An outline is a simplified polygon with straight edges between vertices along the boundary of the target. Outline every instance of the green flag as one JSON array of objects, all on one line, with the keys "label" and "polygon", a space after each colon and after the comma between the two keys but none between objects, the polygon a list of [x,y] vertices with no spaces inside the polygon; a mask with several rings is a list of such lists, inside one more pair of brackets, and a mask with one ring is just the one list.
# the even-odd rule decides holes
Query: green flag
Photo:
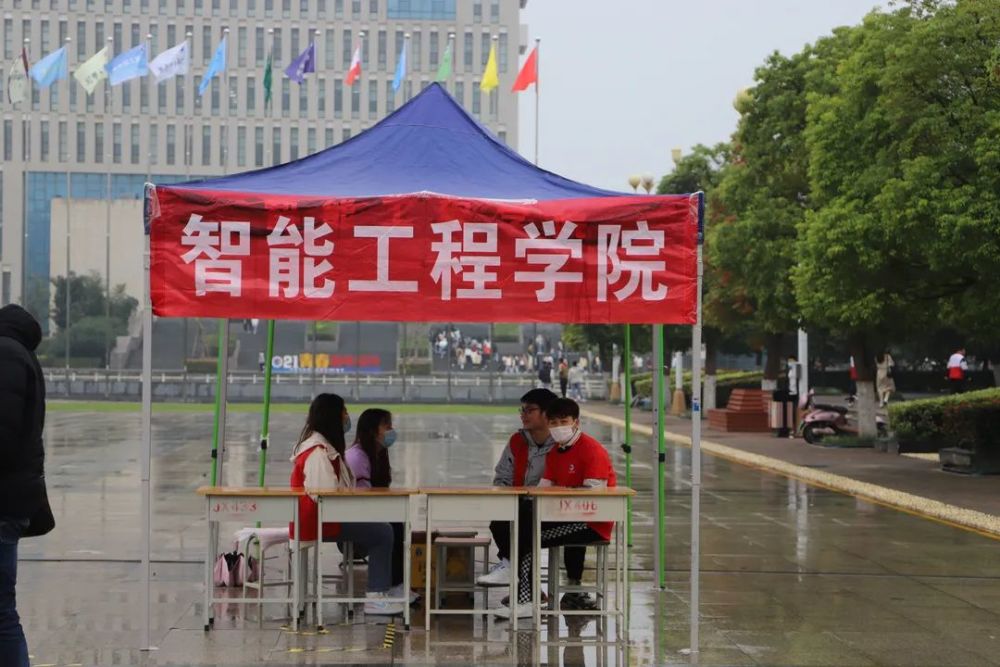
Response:
[{"label": "green flag", "polygon": [[452,77],[452,45],[450,40],[449,42],[437,71],[436,80],[438,82],[445,82]]},{"label": "green flag", "polygon": [[263,83],[265,94],[264,106],[266,110],[271,102],[272,92],[272,53],[269,53],[266,62]]}]

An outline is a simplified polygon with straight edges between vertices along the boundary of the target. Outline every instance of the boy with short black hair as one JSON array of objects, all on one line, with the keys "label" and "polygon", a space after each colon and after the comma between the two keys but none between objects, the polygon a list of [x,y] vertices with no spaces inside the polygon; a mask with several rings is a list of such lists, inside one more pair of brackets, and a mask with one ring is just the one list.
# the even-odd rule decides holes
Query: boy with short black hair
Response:
[{"label": "boy with short black hair", "polygon": [[[547,455],[539,486],[604,488],[616,486],[616,476],[608,452],[600,442],[580,430],[578,404],[571,399],[557,398],[551,402],[545,412],[549,433],[555,445]],[[544,522],[541,527],[541,547],[588,544],[609,541],[612,533],[613,522]],[[506,618],[514,613],[520,618],[531,617],[532,579],[532,530],[530,525],[519,530],[518,599],[514,607],[502,606],[494,610],[495,615]],[[587,595],[578,593],[565,595],[560,605],[565,608],[596,608],[596,603]],[[567,577],[571,585],[579,585],[584,569],[583,549],[577,562],[566,557]]]},{"label": "boy with short black hair", "polygon": [[[549,435],[548,422],[545,412],[551,403],[558,398],[552,391],[541,387],[529,391],[521,397],[520,417],[522,428],[512,434],[496,465],[493,486],[537,486],[544,470],[546,457],[556,444]],[[510,524],[506,521],[493,521],[489,526],[497,547],[499,561],[488,573],[478,578],[477,583],[486,586],[508,585],[510,574]],[[529,526],[532,516],[530,501],[525,501],[521,504],[519,522]]]}]

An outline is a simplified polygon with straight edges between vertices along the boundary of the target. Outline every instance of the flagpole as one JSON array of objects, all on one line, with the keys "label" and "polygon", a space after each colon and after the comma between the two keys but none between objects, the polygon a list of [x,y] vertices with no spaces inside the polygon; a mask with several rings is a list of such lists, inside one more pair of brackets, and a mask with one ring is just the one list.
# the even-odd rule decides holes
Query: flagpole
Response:
[{"label": "flagpole", "polygon": [[[488,102],[491,110],[495,110],[495,113],[491,113],[490,116],[493,120],[498,120],[499,109],[498,108],[498,100],[495,106],[494,103],[494,95],[499,96],[499,85],[490,91],[490,98]],[[498,46],[498,35],[495,34],[491,36],[492,44],[492,51],[497,54],[497,58],[499,61]],[[499,77],[499,63],[497,63],[498,79]]]},{"label": "flagpole", "polygon": [[[65,232],[66,254],[65,306],[65,363],[67,374],[67,388],[70,364],[71,344],[71,236],[70,228],[71,222],[70,204],[71,200],[71,178],[67,149],[66,186],[66,194],[65,203],[66,211],[65,220],[66,228]],[[67,51],[71,38],[67,37],[65,41]]]},{"label": "flagpole", "polygon": [[[187,45],[187,51],[188,65],[186,75],[187,83],[186,87],[187,95],[191,102],[190,113],[187,113],[187,99],[185,102],[185,107],[186,125],[189,124],[185,129],[185,152],[186,156],[185,173],[185,181],[191,181],[191,169],[193,161],[193,130],[194,124],[193,120],[194,114],[195,98],[193,84],[193,69],[191,66],[191,58],[193,51],[193,33],[189,31],[185,34]],[[184,360],[186,369],[186,348]]]},{"label": "flagpole", "polygon": [[[148,135],[150,140],[147,147],[147,165],[145,182],[149,183],[151,180],[151,175],[152,157],[154,148],[153,146],[152,137]],[[152,107],[153,92],[152,85],[153,77],[147,74],[147,80],[144,84],[140,79],[140,85],[146,85],[148,90],[147,99]],[[146,52],[147,64],[150,58],[152,34],[147,32],[146,39]],[[156,138],[158,139],[158,132]]]},{"label": "flagpole", "polygon": [[411,35],[408,31],[404,35],[404,52],[406,55],[406,60],[405,67],[401,81],[401,88],[403,91],[403,103],[405,104],[409,99],[407,96],[407,84],[410,83],[409,78],[409,54],[408,54]]},{"label": "flagpole", "polygon": [[222,79],[220,86],[225,92],[224,108],[223,113],[225,132],[225,139],[223,143],[222,169],[224,174],[228,173],[229,148],[230,136],[228,124],[230,117],[230,103],[232,91],[230,90],[228,69],[229,57],[228,50],[229,46],[228,41],[228,37],[230,30],[228,27],[223,29],[223,42],[225,45],[224,61],[226,66],[219,75]]},{"label": "flagpole", "polygon": [[[112,207],[112,182],[111,167],[109,163],[106,176],[106,193],[107,197],[106,206],[106,244],[106,272],[105,276],[106,280],[105,337],[105,353],[106,369],[110,370],[111,353],[110,338],[110,324],[111,318],[110,313],[111,283],[110,279],[111,257],[111,229]],[[110,84],[110,79],[105,78],[105,114],[109,121],[113,110],[113,88]],[[109,36],[107,40],[107,44],[109,59],[113,49],[113,37]]]},{"label": "flagpole", "polygon": [[540,69],[539,61],[540,55],[540,38],[535,38],[535,52],[536,56],[535,65],[536,70],[535,85],[535,111],[534,162],[537,167],[539,161],[539,91]]},{"label": "flagpole", "polygon": [[[21,135],[22,161],[22,237],[21,260],[22,282],[21,286],[22,292],[22,306],[28,309],[28,278],[27,265],[28,233],[27,199],[27,161],[28,149],[27,144],[30,134],[27,130],[27,112],[25,105],[30,104],[31,94],[31,81],[25,66],[25,95],[21,101],[22,109]],[[27,61],[30,38],[24,38],[21,57],[23,66]]]},{"label": "flagpole", "polygon": [[[452,77],[454,69],[455,47],[456,33],[452,32],[449,35],[448,53],[450,53],[450,59],[448,76],[443,83],[447,84]],[[460,105],[464,107],[463,100],[459,100]],[[454,92],[454,85],[451,90]]]},{"label": "flagpole", "polygon": [[[274,31],[272,27],[267,32],[270,38],[270,42],[267,59],[265,63],[265,73],[264,78],[267,79],[267,63],[270,63],[272,73],[271,78],[271,87],[269,88],[264,80],[264,107],[265,119],[270,119],[271,116],[269,112],[273,107],[273,96],[268,92],[273,86],[273,61]],[[273,131],[273,127],[269,125],[265,124],[267,131],[264,137],[265,153],[266,158],[264,167],[271,166],[273,159],[272,141],[268,141],[268,137]]]},{"label": "flagpole", "polygon": [[[322,34],[321,30],[318,29],[314,31],[313,52],[314,61],[313,66],[315,70],[319,62],[319,45]],[[321,85],[318,73],[314,72],[316,94],[314,100],[318,112],[318,102],[321,91],[325,95],[325,91]],[[308,152],[308,127],[306,134],[307,147],[306,149]],[[319,137],[317,135],[317,149],[318,149]],[[319,128],[316,133],[319,134]]]}]

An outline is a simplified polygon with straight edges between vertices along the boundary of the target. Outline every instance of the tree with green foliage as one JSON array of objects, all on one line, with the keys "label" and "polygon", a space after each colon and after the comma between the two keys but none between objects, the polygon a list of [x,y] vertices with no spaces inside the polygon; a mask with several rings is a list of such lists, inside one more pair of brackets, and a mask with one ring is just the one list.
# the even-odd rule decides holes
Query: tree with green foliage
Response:
[{"label": "tree with green foliage", "polygon": [[[70,335],[71,354],[75,357],[106,360],[109,346],[117,336],[127,333],[128,321],[138,305],[138,301],[125,293],[125,287],[122,283],[114,288],[108,301],[103,280],[98,274],[71,275],[68,281],[63,275],[52,280],[54,296],[51,313],[51,317],[57,328],[56,333],[47,340],[42,352],[50,356],[61,355],[65,347],[65,336]],[[70,312],[66,310],[66,288],[70,289]]]},{"label": "tree with green foliage", "polygon": [[872,364],[877,347],[939,324],[944,316],[971,330],[996,332],[1000,310],[1000,95],[997,79],[1000,3],[975,0],[954,3],[923,0],[889,13],[872,12],[860,26],[838,35],[836,66],[812,69],[805,138],[812,203],[798,224],[798,266],[794,269],[795,295],[805,317],[847,337],[858,369],[862,434],[875,434]]},{"label": "tree with green foliage", "polygon": [[774,52],[755,73],[756,86],[739,96],[736,103],[741,118],[732,139],[732,152],[709,208],[706,244],[707,262],[715,274],[712,287],[706,294],[705,312],[724,331],[741,335],[765,348],[766,353],[765,386],[772,388],[778,377],[784,335],[796,329],[801,321],[790,276],[795,260],[796,225],[802,220],[809,205],[808,157],[802,134],[806,124],[807,74],[814,65],[816,53],[810,48],[789,58]]},{"label": "tree with green foliage", "polygon": [[[731,149],[729,143],[720,143],[713,146],[695,145],[690,152],[678,159],[672,172],[662,177],[657,188],[657,194],[706,192],[706,218],[710,220],[716,201],[714,194],[717,189],[724,169],[729,162]],[[703,309],[703,331],[706,353],[703,403],[705,411],[716,407],[716,387],[717,357],[721,347],[732,350],[738,342],[725,334],[732,332],[720,327],[715,314]],[[670,331],[665,334],[665,345],[670,348],[670,342],[676,342],[672,349],[690,349],[690,330],[684,327],[683,332]],[[711,258],[707,255],[703,283],[704,303],[708,303],[708,297],[715,289],[717,273],[711,263]],[[665,350],[664,359],[669,357]]]}]

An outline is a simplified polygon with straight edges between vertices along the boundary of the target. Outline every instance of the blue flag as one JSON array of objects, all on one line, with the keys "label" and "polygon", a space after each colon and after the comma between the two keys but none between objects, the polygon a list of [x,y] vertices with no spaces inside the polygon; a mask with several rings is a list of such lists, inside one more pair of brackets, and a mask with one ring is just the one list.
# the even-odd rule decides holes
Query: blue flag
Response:
[{"label": "blue flag", "polygon": [[394,92],[397,92],[406,76],[407,66],[407,47],[409,40],[407,37],[405,40],[398,60],[392,85]]},{"label": "blue flag", "polygon": [[147,54],[145,44],[141,44],[117,56],[105,66],[108,76],[110,85],[117,85],[135,78],[139,78],[148,74]]},{"label": "blue flag", "polygon": [[30,70],[30,76],[37,83],[40,88],[46,88],[56,81],[68,77],[68,65],[66,47],[64,46],[41,59],[32,66]]},{"label": "blue flag", "polygon": [[313,42],[310,42],[309,46],[286,68],[285,73],[289,78],[301,85],[304,81],[304,73],[315,73],[315,46]]},{"label": "blue flag", "polygon": [[224,71],[226,67],[226,39],[225,35],[216,50],[211,61],[206,71],[201,80],[198,91],[199,96],[202,96],[213,78]]}]

